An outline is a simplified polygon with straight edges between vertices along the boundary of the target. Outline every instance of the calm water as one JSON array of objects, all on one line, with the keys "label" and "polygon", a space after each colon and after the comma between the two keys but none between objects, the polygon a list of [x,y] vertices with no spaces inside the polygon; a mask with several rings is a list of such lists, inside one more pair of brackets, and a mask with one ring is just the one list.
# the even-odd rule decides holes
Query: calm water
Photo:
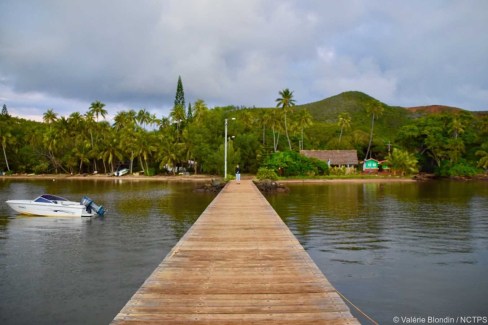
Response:
[{"label": "calm water", "polygon": [[[75,181],[34,181],[24,182],[0,181],[0,324],[108,324],[131,297],[135,291],[163,259],[169,251],[213,199],[214,195],[193,192],[194,184],[172,184],[151,182]],[[33,198],[42,193],[58,194],[77,201],[86,193],[98,204],[102,204],[109,210],[104,218],[93,218],[89,221],[78,218],[17,217],[3,201],[10,199]]]},{"label": "calm water", "polygon": [[[371,316],[383,324],[392,323],[393,316],[444,317],[488,315],[488,183],[431,182],[407,184],[335,184],[291,186],[291,193],[268,196],[269,200],[335,287]],[[194,193],[192,184],[171,184],[151,182],[55,181],[0,181],[0,324],[108,324],[111,320],[212,200],[214,195]],[[16,216],[3,202],[8,199],[33,197],[45,192],[63,195],[76,201],[86,193],[109,210],[106,217],[84,221],[79,219],[30,217]]]},{"label": "calm water", "polygon": [[269,196],[269,200],[335,287],[364,311],[382,324],[392,324],[394,316],[441,317],[488,315],[488,183],[439,182],[424,183],[303,185],[291,186],[291,194]]}]

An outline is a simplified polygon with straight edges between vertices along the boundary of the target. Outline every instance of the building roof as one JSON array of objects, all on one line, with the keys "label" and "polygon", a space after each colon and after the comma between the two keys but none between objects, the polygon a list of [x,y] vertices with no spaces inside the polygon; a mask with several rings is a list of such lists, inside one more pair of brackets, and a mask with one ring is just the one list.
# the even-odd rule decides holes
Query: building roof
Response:
[{"label": "building roof", "polygon": [[300,153],[307,157],[316,158],[326,162],[330,161],[330,165],[358,165],[358,159],[356,150],[301,150]]}]

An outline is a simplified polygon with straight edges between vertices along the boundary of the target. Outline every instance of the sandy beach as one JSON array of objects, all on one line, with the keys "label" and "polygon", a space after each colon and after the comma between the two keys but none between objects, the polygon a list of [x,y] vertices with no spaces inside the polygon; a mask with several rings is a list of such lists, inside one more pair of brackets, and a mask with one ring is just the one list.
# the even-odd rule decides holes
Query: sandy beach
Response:
[{"label": "sandy beach", "polygon": [[208,182],[214,179],[220,179],[216,176],[206,175],[188,175],[166,176],[153,176],[131,175],[126,175],[118,177],[102,174],[94,174],[96,175],[88,174],[80,175],[58,174],[52,174],[30,175],[25,174],[21,175],[0,176],[0,179],[37,180],[41,179],[66,180],[102,180],[106,181],[117,180],[145,181],[190,182]]},{"label": "sandy beach", "polygon": [[[125,175],[121,177],[117,177],[103,174],[88,174],[80,175],[58,174],[51,174],[31,175],[24,174],[20,175],[0,176],[0,179],[36,180],[43,179],[81,180],[101,180],[108,181],[117,180],[140,181],[182,182],[196,182],[201,183],[210,182],[213,180],[222,180],[222,177],[214,175],[207,175],[203,174],[199,175],[178,175],[174,176],[170,175],[164,176],[160,175],[154,176],[132,175]],[[379,177],[377,178],[355,178],[345,179],[341,178],[333,179],[294,179],[278,180],[277,183],[290,184],[300,184],[329,183],[380,183],[403,182],[416,182],[416,180],[412,178],[388,177]],[[242,175],[242,179],[254,179],[256,175]]]}]

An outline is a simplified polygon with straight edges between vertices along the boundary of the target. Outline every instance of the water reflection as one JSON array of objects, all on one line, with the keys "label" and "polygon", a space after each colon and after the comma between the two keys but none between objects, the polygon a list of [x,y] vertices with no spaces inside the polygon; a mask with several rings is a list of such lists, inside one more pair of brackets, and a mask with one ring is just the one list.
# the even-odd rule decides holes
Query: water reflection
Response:
[{"label": "water reflection", "polygon": [[[406,250],[416,251],[420,247],[422,252],[428,254],[458,252],[472,252],[473,216],[481,215],[479,199],[473,198],[473,194],[487,193],[478,191],[472,185],[469,191],[464,183],[456,193],[451,183],[446,187],[444,183],[408,184],[393,184],[367,183],[368,184],[331,184],[325,185],[291,186],[292,190],[286,197],[278,195],[269,196],[268,199],[285,221],[295,231],[304,247],[311,248],[317,245],[317,238],[325,234],[327,239],[322,238],[318,245],[326,247],[325,250],[336,249],[343,250],[374,250],[387,248],[389,242],[403,242]],[[439,194],[442,188],[448,188],[444,195]],[[482,231],[479,236],[485,237]]]},{"label": "water reflection", "polygon": [[414,315],[418,316],[484,314],[488,288],[488,211],[488,184],[472,182],[447,182],[298,185],[290,185],[291,191],[285,195],[272,195],[267,198],[315,261],[337,288],[381,323],[391,323],[394,315]]},{"label": "water reflection", "polygon": [[[428,182],[429,183],[291,185],[291,193],[268,196],[269,200],[335,287],[382,324],[390,324],[394,315],[441,316],[481,315],[485,313],[488,288],[488,183]],[[0,186],[0,324],[30,324],[34,318],[38,324],[107,324],[115,315],[213,199],[213,195],[193,192],[193,184],[171,184],[151,182],[63,181],[20,181],[1,180]],[[109,210],[107,217],[89,219],[83,223],[82,219],[23,217],[17,216],[2,202],[15,198],[33,198],[46,191],[76,200],[87,194]]]},{"label": "water reflection", "polygon": [[[211,201],[215,195],[193,192],[194,184],[172,184],[157,182],[135,182],[50,180],[22,181],[2,180],[0,187],[0,324],[30,324],[34,318],[37,324],[108,324],[112,319]],[[83,195],[87,195],[108,209],[106,216],[87,219],[75,218],[26,217],[17,215],[3,202],[9,199],[30,199],[43,193],[59,194],[73,200],[79,200]]]}]

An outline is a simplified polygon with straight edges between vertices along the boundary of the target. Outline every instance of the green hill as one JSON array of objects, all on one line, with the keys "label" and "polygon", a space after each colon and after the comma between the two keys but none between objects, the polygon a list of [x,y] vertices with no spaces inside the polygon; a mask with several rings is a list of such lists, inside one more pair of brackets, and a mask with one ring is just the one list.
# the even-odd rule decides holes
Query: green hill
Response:
[{"label": "green hill", "polygon": [[[304,109],[308,110],[316,122],[337,123],[339,114],[346,111],[351,117],[351,125],[353,129],[360,129],[365,131],[369,131],[371,122],[371,117],[366,111],[367,104],[376,99],[364,93],[356,91],[348,91],[319,101],[307,104],[294,106],[297,110]],[[399,128],[407,123],[412,118],[412,114],[407,110],[401,107],[396,107],[381,103],[384,109],[382,116],[375,121],[375,133],[383,136],[387,138],[393,137]]]}]

